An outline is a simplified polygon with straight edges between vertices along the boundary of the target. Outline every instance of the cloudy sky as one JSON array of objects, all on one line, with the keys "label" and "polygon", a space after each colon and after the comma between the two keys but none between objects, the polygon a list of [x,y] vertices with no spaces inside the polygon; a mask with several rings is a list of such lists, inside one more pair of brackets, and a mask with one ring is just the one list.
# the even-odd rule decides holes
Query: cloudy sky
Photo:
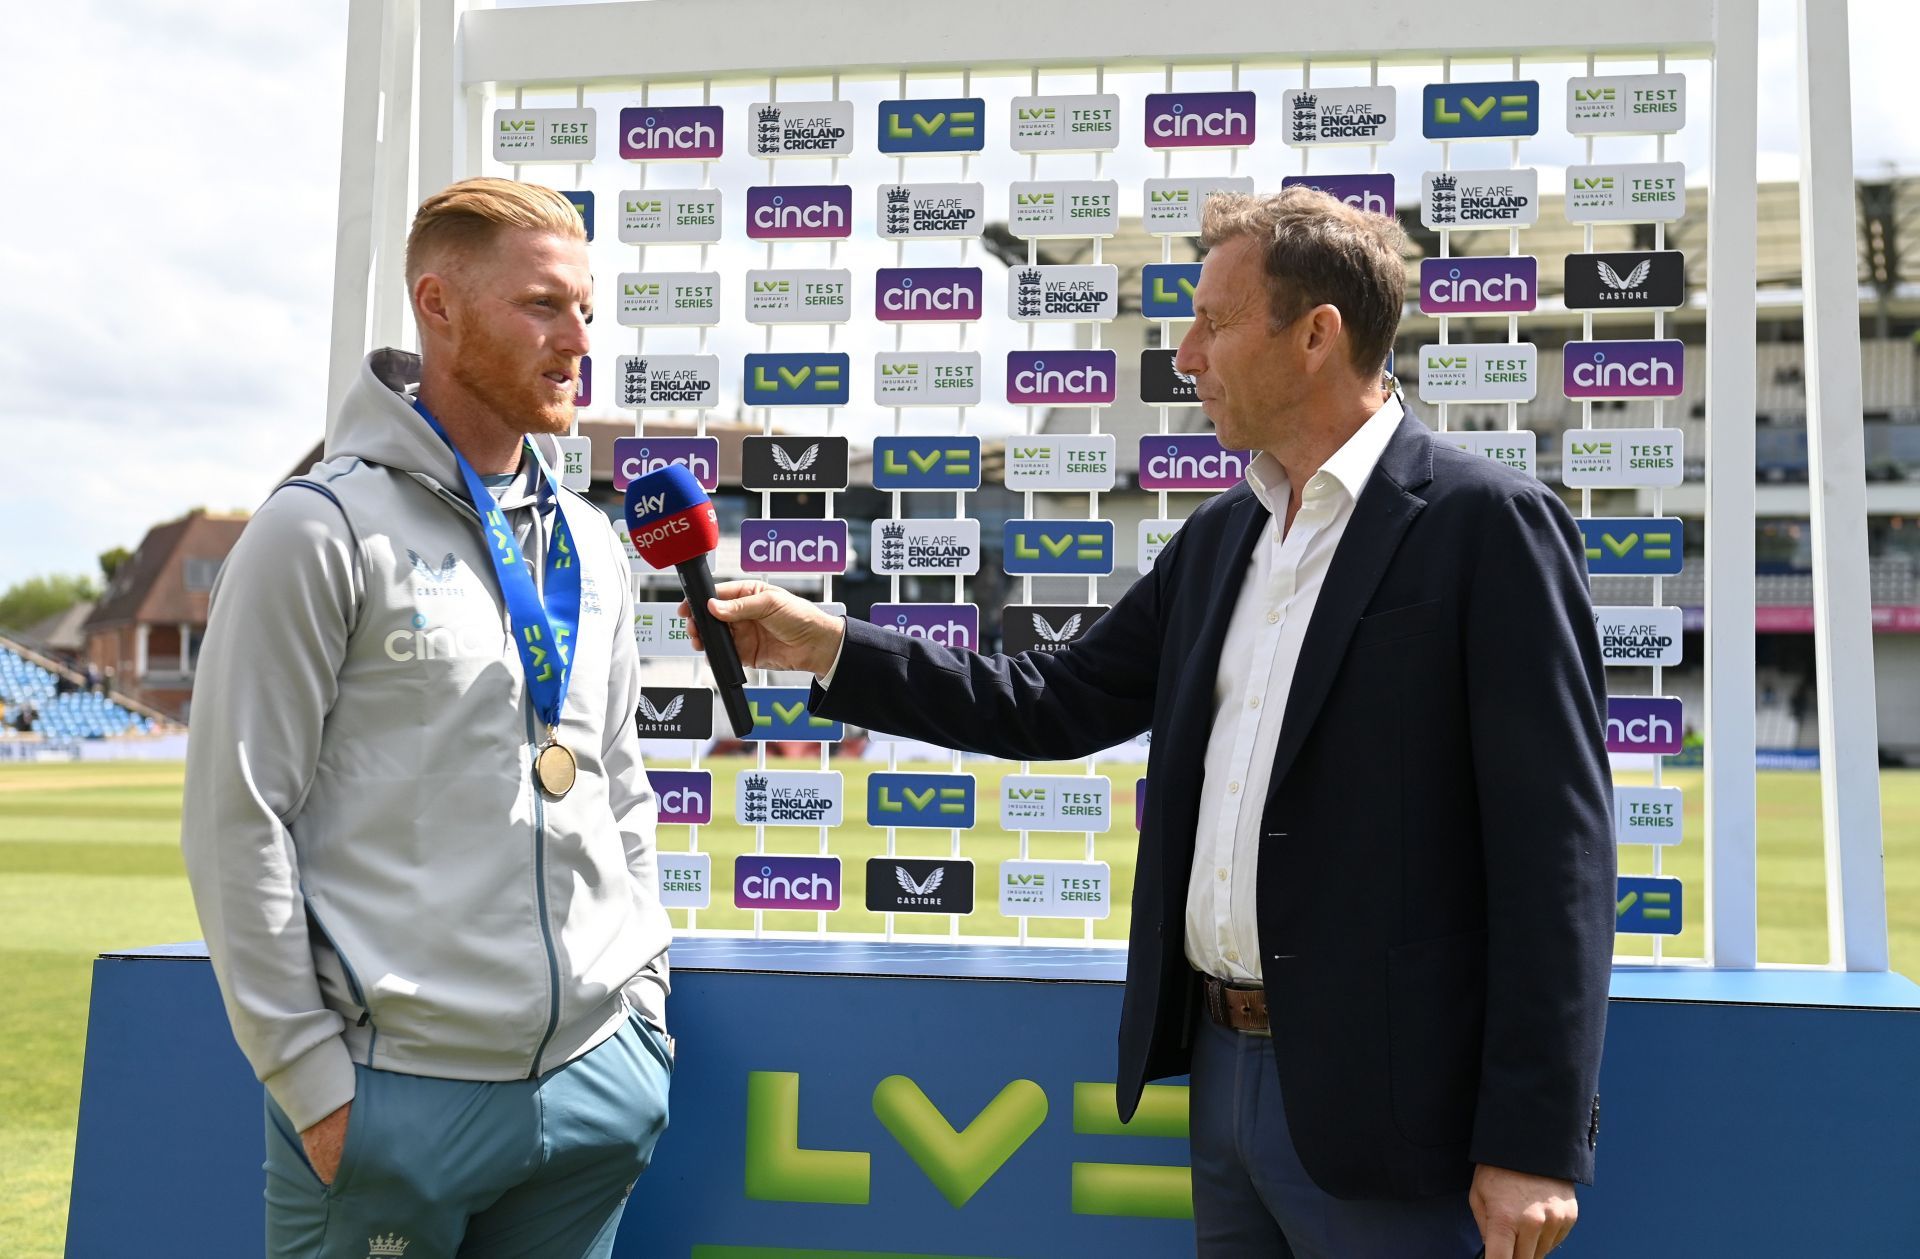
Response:
[{"label": "cloudy sky", "polygon": [[[147,528],[195,506],[250,509],[319,437],[323,422],[346,20],[344,3],[225,0],[71,0],[10,10],[0,71],[28,121],[11,132],[14,155],[0,212],[0,426],[15,454],[0,495],[0,588],[40,572],[93,572],[98,551],[137,544]],[[1920,171],[1920,123],[1911,107],[1909,51],[1920,25],[1912,0],[1854,0],[1852,21],[1855,168],[1863,174]],[[1791,177],[1797,160],[1792,3],[1762,0],[1760,134],[1762,178]],[[1543,132],[1522,159],[1541,168],[1543,191],[1556,187],[1558,166],[1581,159],[1572,141]],[[983,157],[970,176],[987,183],[990,214],[1005,180],[1025,177],[1022,160]],[[1159,173],[1157,161],[1118,153],[1104,169],[1137,203],[1139,178]],[[1407,188],[1432,149],[1411,135],[1382,155]],[[890,164],[871,159],[842,170],[869,216],[872,181],[891,177]],[[892,261],[890,247],[850,244],[839,260],[855,272]],[[1705,125],[1678,138],[1668,156],[1704,164]],[[603,160],[591,183],[609,193],[629,184]],[[714,341],[723,358],[750,345],[737,331]],[[615,330],[602,356],[627,351],[633,334]],[[630,248],[608,256],[606,271],[632,266]],[[779,265],[824,265],[824,258],[782,257]],[[1402,86],[1402,130],[1409,128],[1405,104],[1418,79]],[[1049,167],[1042,175],[1066,178],[1093,172]],[[1050,78],[1045,91],[1092,90]],[[992,349],[996,333],[985,328],[975,347]],[[850,84],[848,96],[879,94]],[[613,159],[610,129],[600,151]]]}]

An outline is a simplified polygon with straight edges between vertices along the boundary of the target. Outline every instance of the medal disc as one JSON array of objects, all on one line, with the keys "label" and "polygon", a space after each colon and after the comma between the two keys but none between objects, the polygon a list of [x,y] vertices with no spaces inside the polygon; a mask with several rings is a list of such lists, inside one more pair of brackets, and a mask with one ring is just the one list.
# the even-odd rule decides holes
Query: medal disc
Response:
[{"label": "medal disc", "polygon": [[574,784],[578,767],[572,753],[556,741],[542,748],[537,756],[534,767],[539,786],[547,795],[557,798],[565,796]]}]

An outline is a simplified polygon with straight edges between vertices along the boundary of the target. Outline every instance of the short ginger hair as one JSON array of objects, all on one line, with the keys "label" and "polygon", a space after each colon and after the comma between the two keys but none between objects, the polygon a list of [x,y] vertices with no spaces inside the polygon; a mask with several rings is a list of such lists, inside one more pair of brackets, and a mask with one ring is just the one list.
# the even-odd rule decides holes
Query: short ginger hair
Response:
[{"label": "short ginger hair", "polygon": [[406,244],[405,269],[409,292],[432,262],[449,250],[463,251],[484,247],[502,230],[525,229],[550,232],[584,242],[587,234],[579,211],[560,192],[543,186],[493,177],[479,177],[455,183],[425,199],[415,214]]}]

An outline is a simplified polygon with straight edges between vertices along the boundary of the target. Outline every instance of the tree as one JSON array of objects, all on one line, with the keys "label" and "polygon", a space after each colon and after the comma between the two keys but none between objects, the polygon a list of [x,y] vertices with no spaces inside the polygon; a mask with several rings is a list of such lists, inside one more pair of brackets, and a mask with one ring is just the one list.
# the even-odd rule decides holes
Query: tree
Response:
[{"label": "tree", "polygon": [[132,552],[124,547],[118,546],[101,553],[98,558],[105,581],[110,584],[118,571],[132,556]]},{"label": "tree", "polygon": [[98,591],[90,577],[69,574],[36,577],[17,583],[0,595],[0,628],[22,630],[79,602],[97,597]]}]

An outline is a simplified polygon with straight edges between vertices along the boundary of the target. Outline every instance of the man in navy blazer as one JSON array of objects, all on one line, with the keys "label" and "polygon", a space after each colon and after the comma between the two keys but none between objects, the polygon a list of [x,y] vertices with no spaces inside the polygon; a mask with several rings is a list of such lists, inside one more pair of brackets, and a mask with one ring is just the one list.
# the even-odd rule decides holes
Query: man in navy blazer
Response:
[{"label": "man in navy blazer", "polygon": [[1576,523],[1554,494],[1531,477],[1436,441],[1382,376],[1404,297],[1403,241],[1394,223],[1301,188],[1274,196],[1210,199],[1194,321],[1178,353],[1226,447],[1258,451],[1246,481],[1197,508],[1146,575],[1065,651],[985,657],[830,616],[763,582],[727,583],[714,605],[751,665],[813,671],[817,711],[889,732],[1012,759],[1076,758],[1152,730],[1117,1072],[1120,1112],[1130,1117],[1146,1080],[1190,1073],[1196,1231],[1201,1256],[1388,1259],[1538,1259],[1563,1239],[1576,1219],[1574,1182],[1591,1183],[1615,903],[1603,672]]}]

